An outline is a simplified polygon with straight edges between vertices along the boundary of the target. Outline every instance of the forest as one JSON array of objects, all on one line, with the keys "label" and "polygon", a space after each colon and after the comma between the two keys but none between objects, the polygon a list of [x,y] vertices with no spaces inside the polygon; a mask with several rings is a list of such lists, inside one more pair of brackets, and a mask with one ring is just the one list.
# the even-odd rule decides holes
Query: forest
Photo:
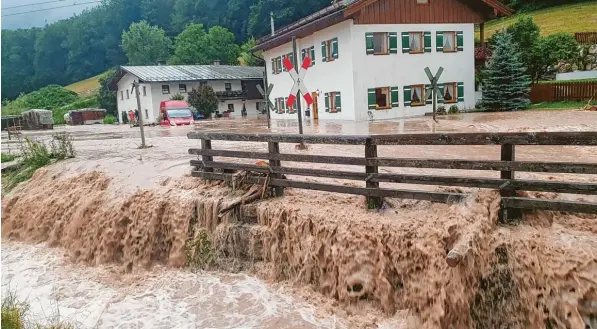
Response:
[{"label": "forest", "polygon": [[[2,50],[1,83],[2,99],[14,99],[21,93],[33,91],[48,85],[66,85],[96,75],[116,66],[125,64],[142,65],[156,64],[157,60],[166,60],[172,64],[205,64],[216,56],[224,56],[222,63],[237,64],[236,57],[249,49],[253,39],[267,34],[270,28],[269,13],[273,11],[277,27],[288,24],[330,4],[332,0],[140,0],[104,0],[100,4],[68,19],[55,22],[42,28],[2,30],[1,41]],[[518,10],[527,10],[570,2],[563,0],[510,0],[508,4]],[[153,44],[156,51],[147,56],[135,57],[134,50],[140,40],[157,40],[160,44]],[[189,56],[194,56],[192,47],[201,47],[214,50],[201,58],[192,57],[195,62],[189,63]],[[228,44],[234,44],[237,48],[215,49],[223,40]]]}]

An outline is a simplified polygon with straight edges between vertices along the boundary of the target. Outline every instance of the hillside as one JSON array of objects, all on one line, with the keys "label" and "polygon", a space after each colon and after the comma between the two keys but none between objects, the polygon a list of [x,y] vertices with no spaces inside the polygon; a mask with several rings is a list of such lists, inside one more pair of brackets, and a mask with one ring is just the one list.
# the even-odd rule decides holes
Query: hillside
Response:
[{"label": "hillside", "polygon": [[508,17],[497,19],[486,23],[485,29],[487,38],[494,34],[498,30],[504,28],[514,23],[520,16],[529,15],[533,17],[534,21],[541,29],[541,35],[544,36],[557,33],[564,33],[573,34],[576,32],[582,32],[597,31],[597,0],[575,4],[553,7],[519,14]]},{"label": "hillside", "polygon": [[85,95],[96,94],[99,90],[100,85],[98,80],[103,73],[84,80],[79,81],[64,87],[65,89],[73,91],[81,96]]}]

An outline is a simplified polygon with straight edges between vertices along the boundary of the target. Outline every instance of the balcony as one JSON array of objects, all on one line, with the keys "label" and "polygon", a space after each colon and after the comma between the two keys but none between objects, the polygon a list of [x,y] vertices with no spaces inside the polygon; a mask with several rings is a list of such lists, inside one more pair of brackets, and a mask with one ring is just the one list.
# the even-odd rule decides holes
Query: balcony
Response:
[{"label": "balcony", "polygon": [[215,93],[218,99],[222,101],[227,100],[233,100],[246,99],[247,97],[247,92],[242,90],[232,91],[216,91]]}]

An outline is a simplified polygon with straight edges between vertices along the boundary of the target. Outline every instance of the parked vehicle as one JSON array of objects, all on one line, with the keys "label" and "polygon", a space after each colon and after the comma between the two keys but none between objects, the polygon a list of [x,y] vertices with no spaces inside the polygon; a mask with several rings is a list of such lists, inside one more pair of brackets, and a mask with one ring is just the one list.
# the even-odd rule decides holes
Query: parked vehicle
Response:
[{"label": "parked vehicle", "polygon": [[191,111],[187,102],[183,101],[171,100],[166,101],[162,101],[160,104],[160,126],[169,126],[188,125],[193,124],[194,120],[192,111]]},{"label": "parked vehicle", "polygon": [[[83,108],[85,109],[73,110],[68,112],[65,116],[65,123],[72,125],[81,125],[102,124],[107,112],[105,109],[91,108]],[[67,114],[69,118],[67,119]]]}]

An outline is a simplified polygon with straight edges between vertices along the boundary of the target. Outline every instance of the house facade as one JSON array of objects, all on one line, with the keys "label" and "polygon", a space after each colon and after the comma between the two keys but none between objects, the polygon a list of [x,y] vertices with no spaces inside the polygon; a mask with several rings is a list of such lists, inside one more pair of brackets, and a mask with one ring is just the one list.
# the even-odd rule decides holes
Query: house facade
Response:
[{"label": "house facade", "polygon": [[[271,35],[260,39],[255,49],[264,51],[268,82],[275,85],[270,97],[276,108],[270,113],[273,118],[296,118],[295,106],[287,106],[285,102],[293,82],[281,63],[285,57],[293,59],[292,35],[296,37],[298,62],[309,56],[312,62],[303,81],[315,102],[304,114],[314,119],[333,119],[357,121],[390,119],[424,115],[432,111],[432,99],[427,89],[430,83],[424,69],[428,66],[434,75],[441,65],[444,69],[439,81],[440,86],[439,105],[449,109],[452,105],[462,109],[474,108],[475,104],[475,76],[474,68],[475,24],[481,24],[497,14],[510,14],[510,10],[494,0],[355,0],[338,2],[300,21],[283,28]],[[307,109],[304,99],[300,98],[302,109]]]},{"label": "house facade", "polygon": [[219,65],[178,65],[174,66],[160,65],[158,66],[122,66],[113,77],[111,83],[111,89],[117,91],[118,120],[122,121],[122,113],[137,109],[137,103],[135,91],[132,87],[133,81],[140,81],[139,91],[141,110],[139,111],[146,123],[156,123],[159,117],[159,109],[161,101],[169,100],[176,94],[182,95],[186,100],[190,91],[204,84],[211,86],[214,90],[219,101],[217,116],[240,117],[244,105],[248,116],[255,116],[261,114],[265,107],[263,98],[257,90],[257,85],[263,85],[263,68]]}]

